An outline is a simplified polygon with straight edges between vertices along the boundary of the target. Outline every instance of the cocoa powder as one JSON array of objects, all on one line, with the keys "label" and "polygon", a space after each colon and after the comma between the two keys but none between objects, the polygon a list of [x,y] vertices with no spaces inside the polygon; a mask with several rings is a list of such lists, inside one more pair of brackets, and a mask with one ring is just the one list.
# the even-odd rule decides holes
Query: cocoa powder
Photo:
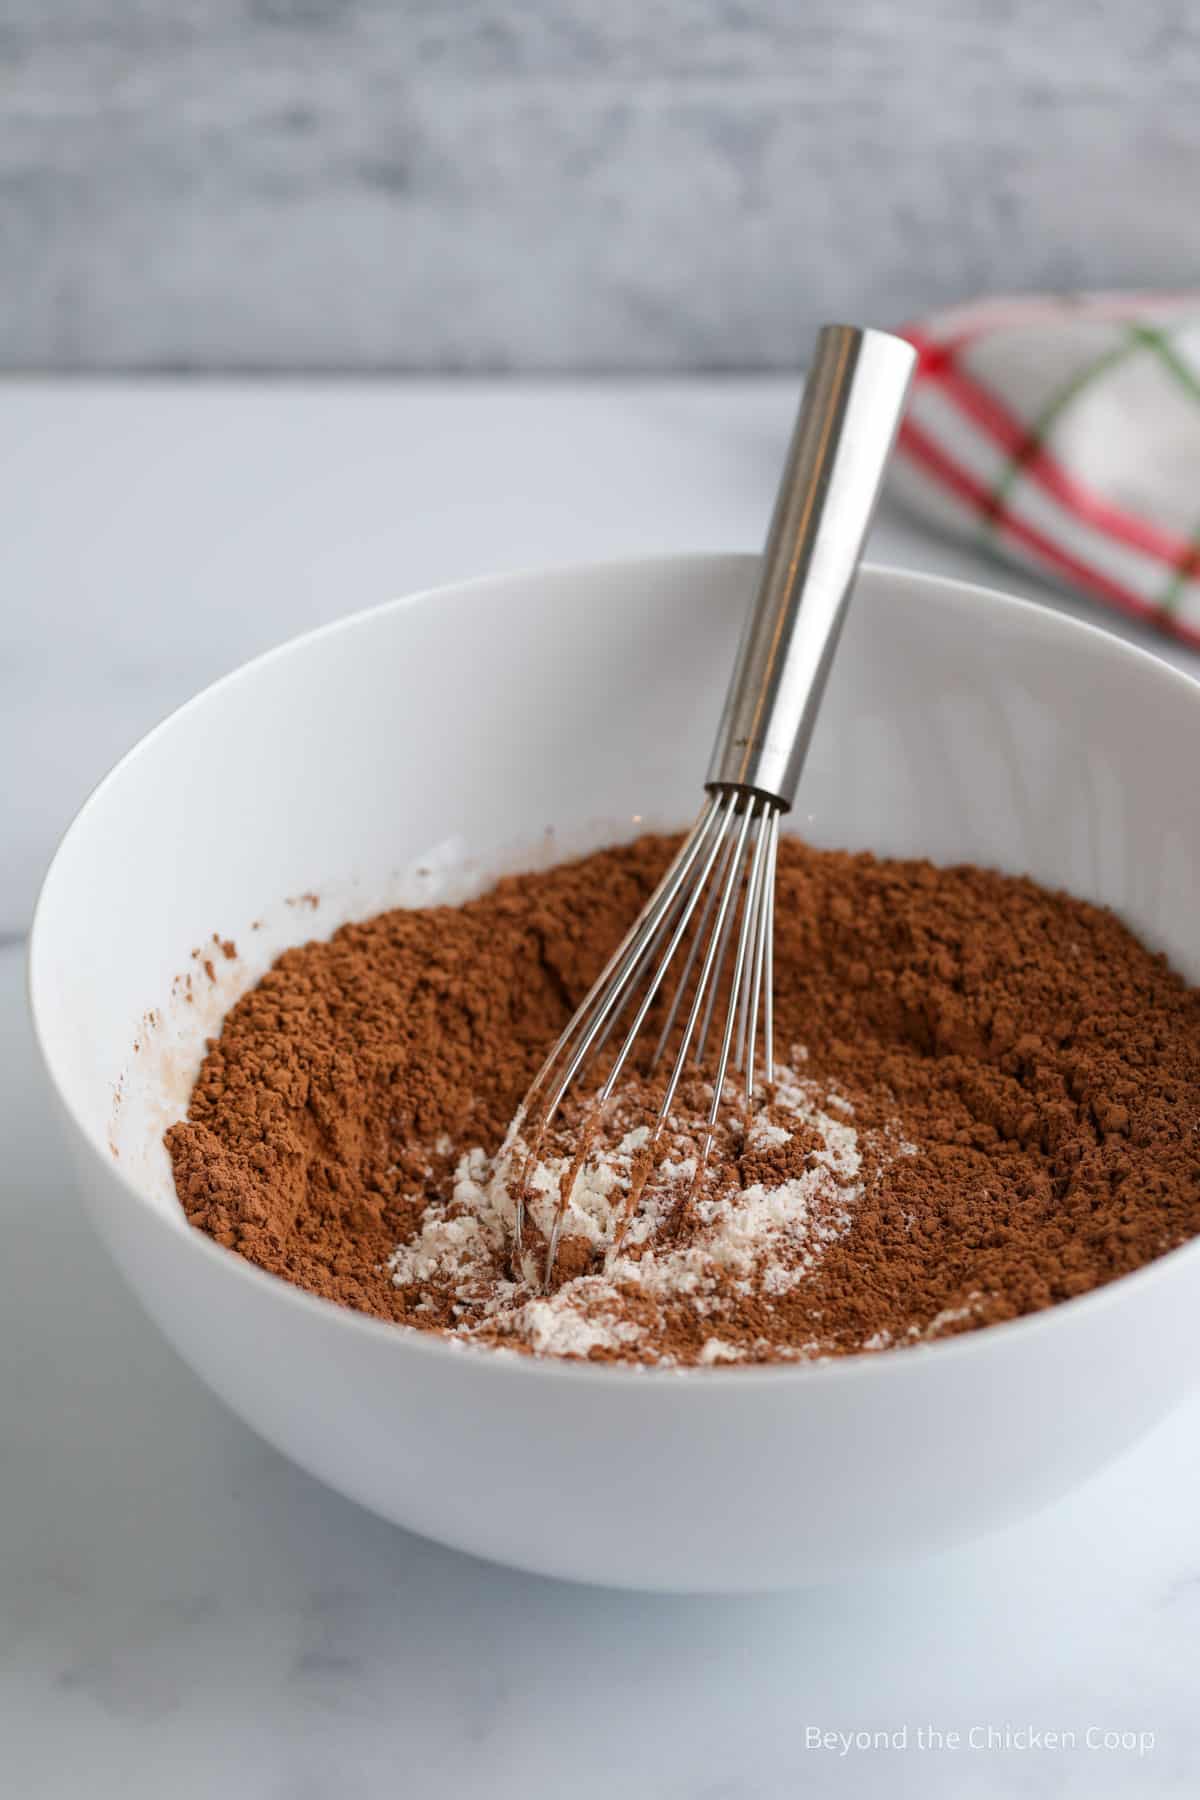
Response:
[{"label": "cocoa powder", "polygon": [[[1200,1233],[1200,997],[1107,911],[994,872],[816,851],[788,838],[779,847],[775,1034],[811,1098],[854,1120],[863,1173],[816,1256],[796,1251],[786,1284],[715,1273],[702,1309],[681,1292],[651,1303],[633,1280],[604,1298],[605,1319],[627,1325],[625,1346],[598,1340],[577,1353],[685,1363],[707,1360],[714,1340],[741,1360],[843,1353],[912,1343],[1031,1312],[1108,1282]],[[231,1011],[204,1061],[185,1120],[166,1134],[179,1196],[191,1223],[271,1272],[335,1301],[425,1330],[463,1330],[463,1295],[448,1278],[396,1282],[392,1255],[445,1213],[460,1153],[475,1145],[493,1156],[537,1066],[652,888],[677,840],[652,837],[543,872],[510,878],[465,907],[389,912],[286,954]],[[732,1131],[718,1149],[715,1193],[734,1198],[751,1183],[800,1181],[822,1158],[809,1126],[766,1108],[767,1137]],[[565,1245],[559,1280],[587,1281],[595,1256],[583,1241]],[[695,1221],[672,1215],[673,1241],[689,1245]],[[485,1321],[472,1336],[529,1347]],[[498,1253],[493,1283],[509,1273]]]}]

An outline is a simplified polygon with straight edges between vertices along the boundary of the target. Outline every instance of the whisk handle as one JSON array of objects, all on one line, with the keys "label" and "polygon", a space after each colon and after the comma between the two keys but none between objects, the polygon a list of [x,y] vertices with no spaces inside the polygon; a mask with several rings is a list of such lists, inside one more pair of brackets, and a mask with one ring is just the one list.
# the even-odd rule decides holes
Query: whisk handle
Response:
[{"label": "whisk handle", "polygon": [[881,331],[828,324],[819,333],[770,526],[757,592],[743,631],[706,780],[708,787],[742,786],[775,799],[786,809],[792,804],[866,538],[904,407],[916,355],[904,340]]}]

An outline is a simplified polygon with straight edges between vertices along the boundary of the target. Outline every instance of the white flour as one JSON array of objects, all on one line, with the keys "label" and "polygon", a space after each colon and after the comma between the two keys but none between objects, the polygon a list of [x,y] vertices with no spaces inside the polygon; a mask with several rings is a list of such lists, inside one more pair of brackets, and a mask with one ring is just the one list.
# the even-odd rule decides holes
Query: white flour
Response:
[{"label": "white flour", "polygon": [[[683,1299],[700,1317],[717,1310],[717,1286],[770,1299],[788,1293],[802,1281],[828,1245],[848,1232],[861,1190],[861,1155],[850,1103],[783,1067],[769,1112],[755,1115],[746,1134],[736,1117],[727,1126],[733,1145],[758,1154],[788,1144],[794,1127],[805,1129],[804,1171],[774,1186],[760,1180],[739,1191],[706,1178],[696,1185],[694,1154],[671,1154],[699,1136],[703,1120],[685,1119],[664,1150],[618,1243],[617,1232],[637,1150],[647,1141],[648,1129],[617,1113],[611,1141],[577,1174],[563,1217],[563,1239],[581,1239],[595,1251],[590,1272],[568,1279],[549,1295],[537,1295],[537,1260],[527,1254],[524,1283],[496,1277],[497,1265],[512,1243],[515,1218],[513,1193],[529,1152],[520,1138],[493,1160],[476,1147],[458,1158],[450,1194],[427,1205],[418,1234],[393,1252],[388,1265],[394,1283],[405,1288],[436,1282],[452,1289],[458,1336],[499,1333],[545,1356],[586,1356],[593,1348],[616,1354],[644,1342],[663,1305]],[[526,1214],[543,1239],[548,1239],[571,1158],[545,1154],[529,1174]],[[693,1226],[684,1244],[663,1237],[663,1222],[691,1190]],[[704,1364],[741,1360],[745,1351],[723,1341],[716,1327],[698,1356]]]}]

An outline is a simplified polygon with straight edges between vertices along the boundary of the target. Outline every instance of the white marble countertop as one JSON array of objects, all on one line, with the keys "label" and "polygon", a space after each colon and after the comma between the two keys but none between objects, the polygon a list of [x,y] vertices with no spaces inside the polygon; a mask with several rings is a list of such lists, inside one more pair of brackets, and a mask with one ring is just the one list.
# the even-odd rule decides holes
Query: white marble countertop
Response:
[{"label": "white marble countertop", "polygon": [[[18,1796],[312,1800],[442,1791],[508,1796],[644,1794],[675,1800],[789,1800],[798,1795],[1192,1797],[1200,1786],[1195,1650],[1200,1639],[1200,1397],[1069,1501],[983,1544],[871,1582],[761,1600],[658,1600],[576,1589],[496,1570],[402,1534],[326,1491],[261,1444],[198,1385],[132,1305],[77,1210],[23,1010],[22,942],[39,873],[59,832],[95,777],[156,718],[213,676],[283,636],[394,593],[490,569],[648,550],[751,547],[759,541],[796,394],[787,382],[681,384],[181,386],[10,384],[0,411],[0,743],[6,775],[0,794],[0,1359],[0,1786]],[[874,555],[1033,589],[887,514],[876,532]],[[807,1732],[908,1732],[906,1749],[807,1747]],[[1073,1750],[1018,1734],[1075,1732]],[[1019,1735],[990,1749],[973,1743],[989,1731]],[[1104,1747],[1104,1733],[1131,1734],[1134,1748]],[[927,1747],[929,1729],[962,1744]]]}]

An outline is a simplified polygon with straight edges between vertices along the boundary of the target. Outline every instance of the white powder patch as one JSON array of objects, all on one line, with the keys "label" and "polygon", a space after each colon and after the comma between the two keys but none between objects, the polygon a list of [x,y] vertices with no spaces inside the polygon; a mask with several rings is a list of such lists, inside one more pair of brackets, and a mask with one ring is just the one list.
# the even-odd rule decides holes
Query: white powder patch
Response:
[{"label": "white powder patch", "polygon": [[435,1277],[464,1273],[476,1259],[484,1229],[479,1219],[468,1214],[426,1221],[418,1243],[405,1253],[396,1253],[389,1266],[396,1266],[397,1258],[403,1256],[407,1283],[426,1283]]},{"label": "white powder patch", "polygon": [[[792,1140],[789,1120],[820,1144],[806,1155],[804,1172],[772,1187],[762,1183],[722,1192],[710,1172],[697,1183],[695,1156],[669,1146],[645,1183],[632,1219],[625,1216],[638,1152],[648,1139],[648,1128],[614,1116],[612,1139],[577,1172],[562,1215],[562,1237],[582,1239],[594,1249],[593,1271],[564,1281],[551,1295],[538,1294],[540,1263],[527,1249],[522,1281],[496,1279],[496,1258],[512,1245],[516,1211],[513,1194],[528,1159],[528,1148],[516,1130],[494,1160],[475,1147],[459,1157],[448,1197],[427,1202],[416,1237],[393,1252],[387,1266],[397,1287],[419,1287],[433,1281],[452,1287],[457,1335],[500,1334],[544,1356],[586,1357],[596,1350],[612,1356],[653,1339],[652,1329],[629,1318],[631,1292],[654,1309],[684,1299],[699,1318],[719,1313],[718,1288],[772,1300],[790,1293],[816,1265],[827,1247],[849,1232],[861,1190],[862,1159],[848,1101],[829,1111],[835,1099],[790,1068],[779,1068],[770,1109],[752,1119],[744,1135],[747,1148],[780,1146]],[[573,1157],[547,1154],[528,1172],[525,1212],[544,1242],[552,1231]],[[698,1358],[706,1364],[744,1360],[749,1352],[712,1335]],[[684,1198],[692,1201],[689,1240],[677,1243],[661,1229]],[[787,1346],[766,1340],[756,1353],[780,1357]]]},{"label": "white powder patch", "polygon": [[753,1148],[765,1148],[784,1145],[791,1141],[792,1134],[785,1128],[760,1116],[753,1120],[746,1136],[747,1145]]},{"label": "white powder patch", "polygon": [[942,1333],[947,1326],[963,1322],[976,1316],[982,1303],[982,1295],[976,1292],[968,1296],[967,1303],[958,1307],[943,1309],[922,1329],[914,1325],[909,1328],[908,1337],[932,1340]]},{"label": "white powder patch", "polygon": [[561,1303],[556,1296],[528,1302],[519,1310],[525,1330],[522,1334],[537,1354],[562,1356],[585,1356],[594,1348],[611,1349],[618,1340],[612,1328],[589,1320],[570,1305]]}]

